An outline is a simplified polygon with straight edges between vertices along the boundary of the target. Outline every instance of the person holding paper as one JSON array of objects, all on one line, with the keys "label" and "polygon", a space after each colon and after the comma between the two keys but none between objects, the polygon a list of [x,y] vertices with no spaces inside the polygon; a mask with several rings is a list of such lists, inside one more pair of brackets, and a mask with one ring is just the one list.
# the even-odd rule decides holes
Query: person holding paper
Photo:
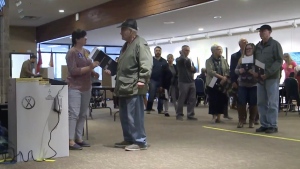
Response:
[{"label": "person holding paper", "polygon": [[277,123],[278,119],[279,93],[279,79],[281,71],[281,67],[283,60],[283,55],[282,48],[279,42],[278,42],[271,37],[272,30],[271,26],[267,25],[263,25],[257,29],[262,40],[256,45],[254,53],[254,57],[255,61],[256,71],[253,75],[261,80],[261,83],[258,83],[257,88],[257,101],[258,111],[260,115],[260,119],[261,127],[255,130],[257,132],[274,133],[278,132],[278,128]]},{"label": "person holding paper", "polygon": [[207,72],[206,81],[207,90],[209,102],[209,114],[213,115],[212,122],[215,123],[219,123],[221,122],[220,118],[221,114],[225,114],[226,108],[228,111],[228,98],[227,94],[222,91],[220,91],[218,87],[216,87],[218,84],[222,86],[226,85],[227,82],[229,77],[229,66],[226,60],[222,55],[223,50],[221,46],[216,45],[212,45],[211,50],[212,54],[210,58],[206,60],[206,68]]},{"label": "person holding paper", "polygon": [[[238,88],[238,83],[237,78],[238,80],[238,75],[235,74],[235,70],[239,60],[244,52],[245,46],[248,42],[247,39],[243,38],[241,38],[238,43],[240,48],[241,49],[237,52],[231,55],[230,66],[230,77],[232,84],[232,88],[235,92]],[[236,105],[237,101],[237,95],[236,93],[232,95],[233,98],[231,108],[233,109],[237,109]],[[229,119],[231,118],[228,115]]]},{"label": "person holding paper", "polygon": [[[153,59],[148,45],[146,40],[141,37],[137,35],[137,24],[136,20],[132,19],[128,19],[120,25],[121,29],[121,33],[122,39],[126,41],[122,48],[121,53],[118,60],[115,90],[114,91],[117,97],[119,97],[119,111],[121,124],[123,132],[123,137],[124,141],[117,143],[116,142],[114,147],[123,148],[127,151],[146,150],[148,147],[144,125],[144,109],[143,98],[146,94],[148,89],[148,85],[152,69],[153,63]],[[105,70],[105,73],[111,74],[111,70]]]},{"label": "person holding paper", "polygon": [[182,121],[183,119],[183,109],[184,103],[187,99],[187,120],[199,120],[193,116],[195,116],[194,110],[196,103],[196,89],[194,79],[194,74],[196,71],[196,69],[192,61],[188,57],[188,56],[190,52],[190,47],[186,45],[183,45],[182,48],[181,52],[181,56],[176,59],[176,64],[178,72],[178,84],[179,92],[178,103],[176,113],[176,120]]},{"label": "person holding paper", "polygon": [[249,128],[253,128],[254,126],[255,119],[257,114],[257,80],[251,73],[255,71],[254,61],[253,56],[253,52],[256,46],[252,43],[248,43],[250,44],[247,44],[241,58],[239,59],[238,64],[235,70],[235,74],[239,75],[238,80],[238,108],[239,122],[237,126],[237,128],[242,128],[243,126],[246,122],[247,113],[246,106],[248,103],[249,107],[249,114],[250,112],[249,121]]},{"label": "person holding paper", "polygon": [[173,64],[174,59],[172,54],[167,55],[167,59],[168,63],[163,65],[162,68],[161,84],[164,90],[166,91],[165,96],[167,100],[164,101],[165,111],[165,116],[168,117],[170,116],[168,112],[168,104],[170,96],[171,96],[172,102],[174,105],[175,111],[177,110],[177,106],[178,90],[178,73],[177,68],[175,64]]},{"label": "person holding paper", "polygon": [[91,77],[99,78],[99,74],[94,72],[93,69],[99,65],[99,62],[92,62],[92,60],[87,57],[87,50],[82,47],[86,44],[86,32],[83,30],[77,30],[72,33],[72,48],[68,52],[66,56],[66,60],[68,69],[68,75],[67,79],[68,87],[69,121],[69,150],[80,150],[84,147],[90,147],[89,143],[88,143],[82,139],[83,129],[85,122],[87,113],[89,110],[89,104],[91,97],[91,86],[92,82]]}]

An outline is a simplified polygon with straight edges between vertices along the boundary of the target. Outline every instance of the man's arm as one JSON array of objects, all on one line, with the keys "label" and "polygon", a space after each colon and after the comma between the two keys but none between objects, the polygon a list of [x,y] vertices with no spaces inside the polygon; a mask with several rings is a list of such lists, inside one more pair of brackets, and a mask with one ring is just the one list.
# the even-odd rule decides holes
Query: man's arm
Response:
[{"label": "man's arm", "polygon": [[137,55],[139,63],[139,72],[138,81],[143,83],[147,83],[147,82],[151,75],[152,71],[153,62],[153,58],[151,54],[150,49],[147,43],[145,42],[141,43],[137,47]]},{"label": "man's arm", "polygon": [[237,65],[235,64],[236,62],[236,53],[231,55],[230,68],[230,78],[232,83],[236,82],[237,80],[237,75],[235,74],[235,70]]},{"label": "man's arm", "polygon": [[275,60],[272,64],[270,68],[265,70],[266,79],[267,78],[270,76],[271,76],[279,70],[280,70],[281,66],[283,62],[283,53],[281,45],[277,42],[273,54],[275,58]]}]

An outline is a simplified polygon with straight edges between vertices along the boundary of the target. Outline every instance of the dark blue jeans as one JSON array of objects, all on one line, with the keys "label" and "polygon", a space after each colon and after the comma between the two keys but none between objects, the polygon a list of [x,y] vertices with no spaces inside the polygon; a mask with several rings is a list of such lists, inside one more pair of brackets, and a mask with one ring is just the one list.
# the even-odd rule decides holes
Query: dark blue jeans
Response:
[{"label": "dark blue jeans", "polygon": [[[153,102],[155,98],[157,92],[160,86],[160,82],[155,81],[151,79],[150,81],[149,88],[149,95],[147,103],[147,109],[145,110],[150,111],[152,110]],[[163,110],[163,100],[158,97],[158,103],[157,108],[158,112],[164,111]]]},{"label": "dark blue jeans", "polygon": [[248,102],[249,106],[256,106],[257,104],[257,88],[256,86],[250,87],[239,86],[238,91],[238,105],[242,106],[246,106]]}]

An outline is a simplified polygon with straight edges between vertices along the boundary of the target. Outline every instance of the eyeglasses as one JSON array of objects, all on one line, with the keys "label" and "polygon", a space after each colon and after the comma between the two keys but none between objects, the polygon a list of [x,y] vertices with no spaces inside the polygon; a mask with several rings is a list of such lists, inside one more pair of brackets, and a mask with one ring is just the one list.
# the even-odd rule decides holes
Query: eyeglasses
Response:
[{"label": "eyeglasses", "polygon": [[252,48],[246,48],[246,51],[254,49]]}]

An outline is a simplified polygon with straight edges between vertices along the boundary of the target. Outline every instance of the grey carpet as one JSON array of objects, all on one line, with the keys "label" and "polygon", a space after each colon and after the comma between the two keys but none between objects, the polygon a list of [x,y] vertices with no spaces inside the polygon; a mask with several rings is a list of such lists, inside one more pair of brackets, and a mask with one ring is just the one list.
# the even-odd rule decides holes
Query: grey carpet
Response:
[{"label": "grey carpet", "polygon": [[[146,114],[145,125],[149,143],[151,146],[147,151],[127,152],[122,149],[113,148],[113,144],[122,140],[122,135],[119,118],[114,122],[107,109],[94,110],[93,114],[94,119],[88,121],[89,127],[89,141],[92,146],[81,151],[71,151],[69,157],[61,158],[57,158],[55,162],[36,162],[20,163],[12,165],[0,165],[0,169],[87,169],[264,169],[300,169],[300,142],[283,140],[228,132],[208,129],[202,126],[207,126],[232,130],[254,133],[255,129],[244,128],[240,129],[236,129],[237,121],[237,114],[236,110],[230,110],[229,113],[234,119],[230,121],[225,119],[223,124],[210,124],[211,116],[207,115],[208,110],[206,106],[200,105],[196,110],[196,116],[200,121],[176,121],[174,109],[170,106],[170,111],[171,117],[165,117],[154,112],[150,115]],[[279,133],[272,135],[273,136],[292,138],[300,140],[300,118],[297,113],[291,113],[286,117],[280,112],[279,123]]]}]

